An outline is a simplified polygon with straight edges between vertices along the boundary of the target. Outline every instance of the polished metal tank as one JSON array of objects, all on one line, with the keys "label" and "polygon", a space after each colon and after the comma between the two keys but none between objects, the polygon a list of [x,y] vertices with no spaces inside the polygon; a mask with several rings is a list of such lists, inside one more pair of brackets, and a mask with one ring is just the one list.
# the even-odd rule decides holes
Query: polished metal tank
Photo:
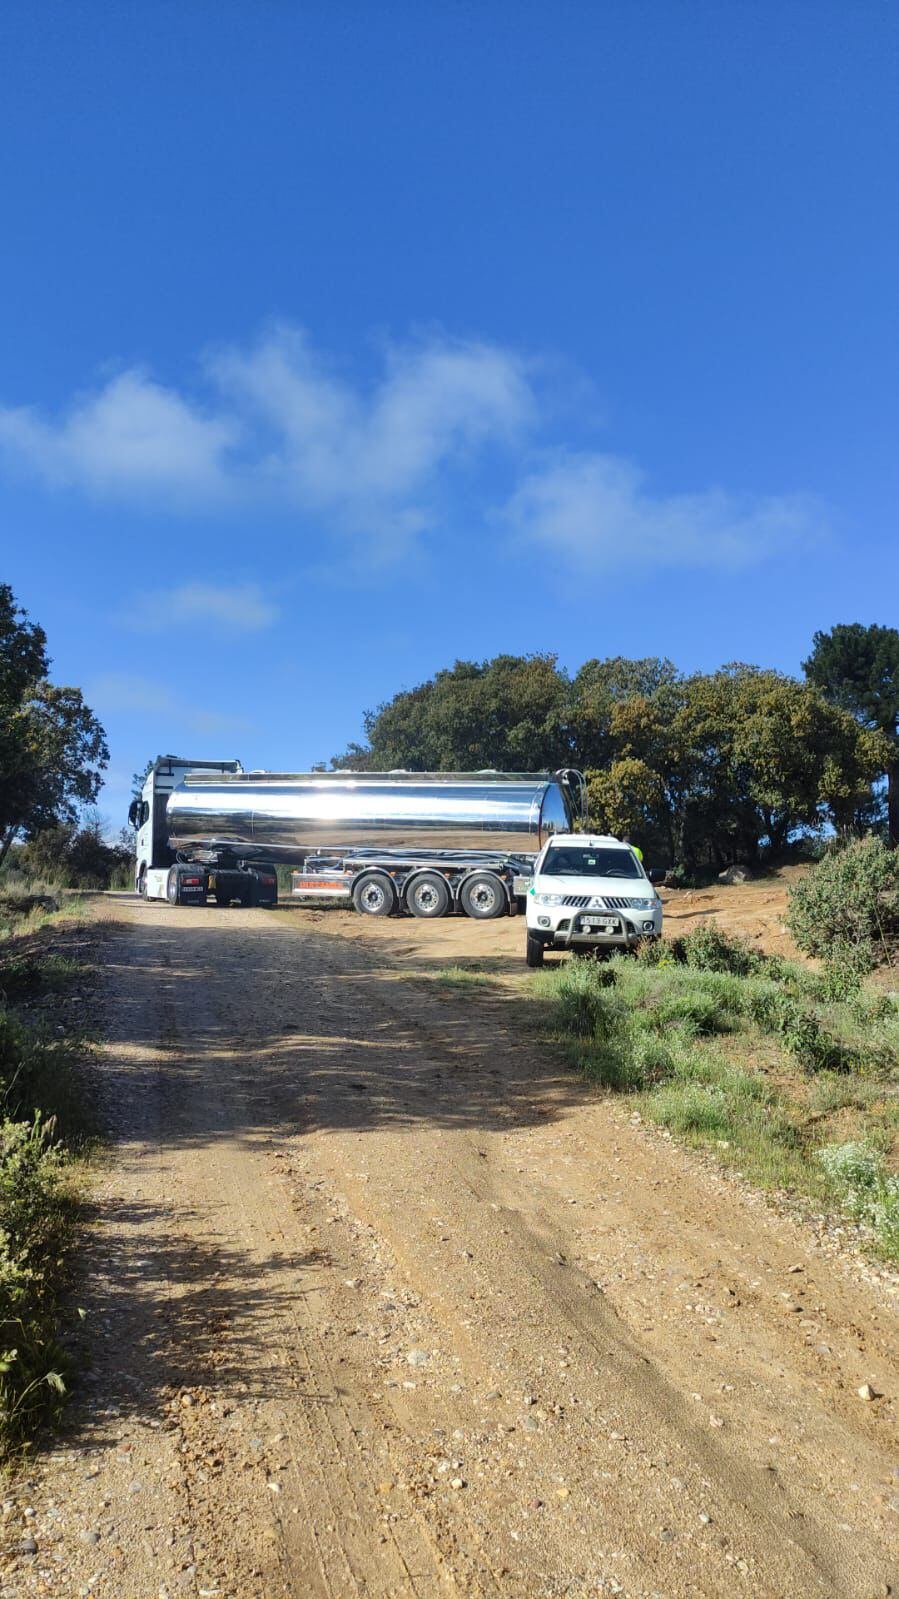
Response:
[{"label": "polished metal tank", "polygon": [[173,790],[166,809],[169,846],[177,852],[230,848],[247,859],[266,857],[299,860],[311,852],[359,848],[485,850],[514,852],[537,850],[549,833],[570,830],[580,813],[582,780],[578,773],[368,773],[340,772],[297,774],[245,773],[219,777],[189,776]]}]

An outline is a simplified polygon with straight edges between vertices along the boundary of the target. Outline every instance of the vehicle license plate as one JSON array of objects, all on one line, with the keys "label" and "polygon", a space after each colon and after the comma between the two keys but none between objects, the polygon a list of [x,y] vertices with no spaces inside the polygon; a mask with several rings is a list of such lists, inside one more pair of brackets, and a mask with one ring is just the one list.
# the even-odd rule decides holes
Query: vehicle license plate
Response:
[{"label": "vehicle license plate", "polygon": [[582,919],[582,925],[585,930],[607,933],[615,933],[618,929],[618,923],[616,918],[604,918],[586,917]]}]

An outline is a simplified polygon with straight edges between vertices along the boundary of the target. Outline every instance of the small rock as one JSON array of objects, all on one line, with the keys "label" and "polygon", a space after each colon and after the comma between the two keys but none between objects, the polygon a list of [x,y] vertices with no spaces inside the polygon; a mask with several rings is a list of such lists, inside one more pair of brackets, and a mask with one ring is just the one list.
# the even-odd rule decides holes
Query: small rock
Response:
[{"label": "small rock", "polygon": [[727,885],[738,885],[746,883],[751,877],[751,873],[747,866],[740,863],[734,863],[718,874],[718,881]]},{"label": "small rock", "polygon": [[722,1428],[724,1425],[724,1419],[714,1414],[710,1414],[709,1419],[709,1425],[714,1428]]},{"label": "small rock", "polygon": [[427,1352],[421,1349],[414,1348],[408,1351],[406,1358],[408,1365],[415,1367],[424,1367],[428,1362],[430,1357]]},{"label": "small rock", "polygon": [[22,1555],[31,1557],[37,1555],[38,1551],[38,1547],[35,1539],[31,1536],[26,1536],[19,1541],[16,1547],[16,1552]]},{"label": "small rock", "polygon": [[523,1430],[531,1433],[535,1433],[539,1431],[539,1424],[535,1416],[529,1414],[524,1419],[522,1423]]},{"label": "small rock", "polygon": [[100,1533],[95,1529],[86,1529],[80,1533],[80,1539],[84,1544],[94,1545],[98,1544],[100,1540]]},{"label": "small rock", "polygon": [[192,1394],[188,1393],[182,1393],[180,1401],[183,1408],[190,1408],[194,1406],[195,1400]]},{"label": "small rock", "polygon": [[865,1383],[858,1388],[858,1396],[865,1401],[873,1401],[877,1396],[874,1389],[870,1383]]},{"label": "small rock", "polygon": [[451,1487],[456,1490],[460,1490],[466,1487],[465,1479],[460,1476],[456,1476],[451,1479]]}]

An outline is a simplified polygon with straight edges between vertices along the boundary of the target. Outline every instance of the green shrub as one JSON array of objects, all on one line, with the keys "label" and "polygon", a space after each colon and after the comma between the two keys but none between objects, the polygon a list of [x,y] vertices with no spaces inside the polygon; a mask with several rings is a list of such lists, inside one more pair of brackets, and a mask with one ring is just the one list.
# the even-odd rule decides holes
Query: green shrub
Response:
[{"label": "green shrub", "polygon": [[837,940],[826,958],[819,981],[821,994],[826,1001],[840,1003],[853,1002],[859,994],[864,976],[869,967],[866,956],[859,947]]},{"label": "green shrub", "polygon": [[668,939],[664,938],[651,938],[643,940],[636,947],[636,958],[643,965],[655,967],[684,964],[684,942],[683,938]]},{"label": "green shrub", "polygon": [[68,1360],[59,1342],[58,1296],[63,1286],[67,1239],[73,1222],[74,1200],[59,1150],[53,1145],[47,1128],[38,1119],[31,1123],[0,1122],[0,1452],[5,1452],[28,1433],[42,1416],[58,1407],[65,1395]]},{"label": "green shrub", "polygon": [[732,1131],[732,1119],[724,1093],[717,1085],[693,1082],[666,1085],[654,1092],[651,1103],[652,1118],[669,1129],[682,1135],[688,1134],[699,1135],[704,1138],[721,1138]]},{"label": "green shrub", "polygon": [[890,851],[879,838],[867,837],[829,854],[791,889],[787,914],[787,923],[799,947],[807,954],[845,965],[849,960],[860,975],[890,960],[899,946],[899,851]]},{"label": "green shrub", "polygon": [[738,976],[748,976],[758,972],[764,961],[745,941],[729,936],[712,920],[700,924],[682,940],[682,951],[685,964],[701,971],[728,972]]},{"label": "green shrub", "polygon": [[746,985],[743,997],[746,1015],[763,1031],[780,1037],[784,1045],[806,1071],[845,1070],[848,1063],[843,1045],[826,1031],[812,1010],[777,984],[763,980]]},{"label": "green shrub", "polygon": [[684,988],[679,992],[675,990],[663,995],[652,1011],[652,1023],[657,1030],[663,1031],[670,1027],[676,1027],[689,1037],[706,1037],[728,1030],[729,1020],[727,1011],[722,1005],[719,997],[699,989]]},{"label": "green shrub", "polygon": [[608,991],[614,984],[617,976],[612,968],[604,968],[588,961],[580,960],[567,963],[555,981],[555,994],[557,1005],[557,1020],[563,1031],[580,1039],[608,1032],[610,1023]]},{"label": "green shrub", "polygon": [[634,1076],[644,1088],[653,1087],[670,1079],[677,1071],[677,1060],[676,1045],[655,1035],[647,1033],[637,1033],[632,1043]]},{"label": "green shrub", "polygon": [[831,1187],[847,1213],[871,1228],[884,1250],[894,1259],[899,1259],[899,1178],[888,1172],[880,1155],[865,1145],[856,1142],[822,1148],[817,1154]]},{"label": "green shrub", "polygon": [[0,1116],[15,1121],[30,1120],[36,1112],[53,1119],[67,1138],[77,1141],[88,1133],[90,1116],[84,1085],[79,1079],[77,1065],[84,1046],[70,1037],[52,1038],[33,1032],[5,1009],[0,1008]]}]

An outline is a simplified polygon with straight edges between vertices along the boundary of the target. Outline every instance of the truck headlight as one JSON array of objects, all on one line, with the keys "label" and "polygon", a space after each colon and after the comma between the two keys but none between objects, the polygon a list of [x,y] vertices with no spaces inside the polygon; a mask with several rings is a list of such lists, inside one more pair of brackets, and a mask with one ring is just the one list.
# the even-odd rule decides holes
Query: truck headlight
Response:
[{"label": "truck headlight", "polygon": [[536,894],[537,903],[544,905],[561,905],[563,901],[563,896],[556,894]]}]

